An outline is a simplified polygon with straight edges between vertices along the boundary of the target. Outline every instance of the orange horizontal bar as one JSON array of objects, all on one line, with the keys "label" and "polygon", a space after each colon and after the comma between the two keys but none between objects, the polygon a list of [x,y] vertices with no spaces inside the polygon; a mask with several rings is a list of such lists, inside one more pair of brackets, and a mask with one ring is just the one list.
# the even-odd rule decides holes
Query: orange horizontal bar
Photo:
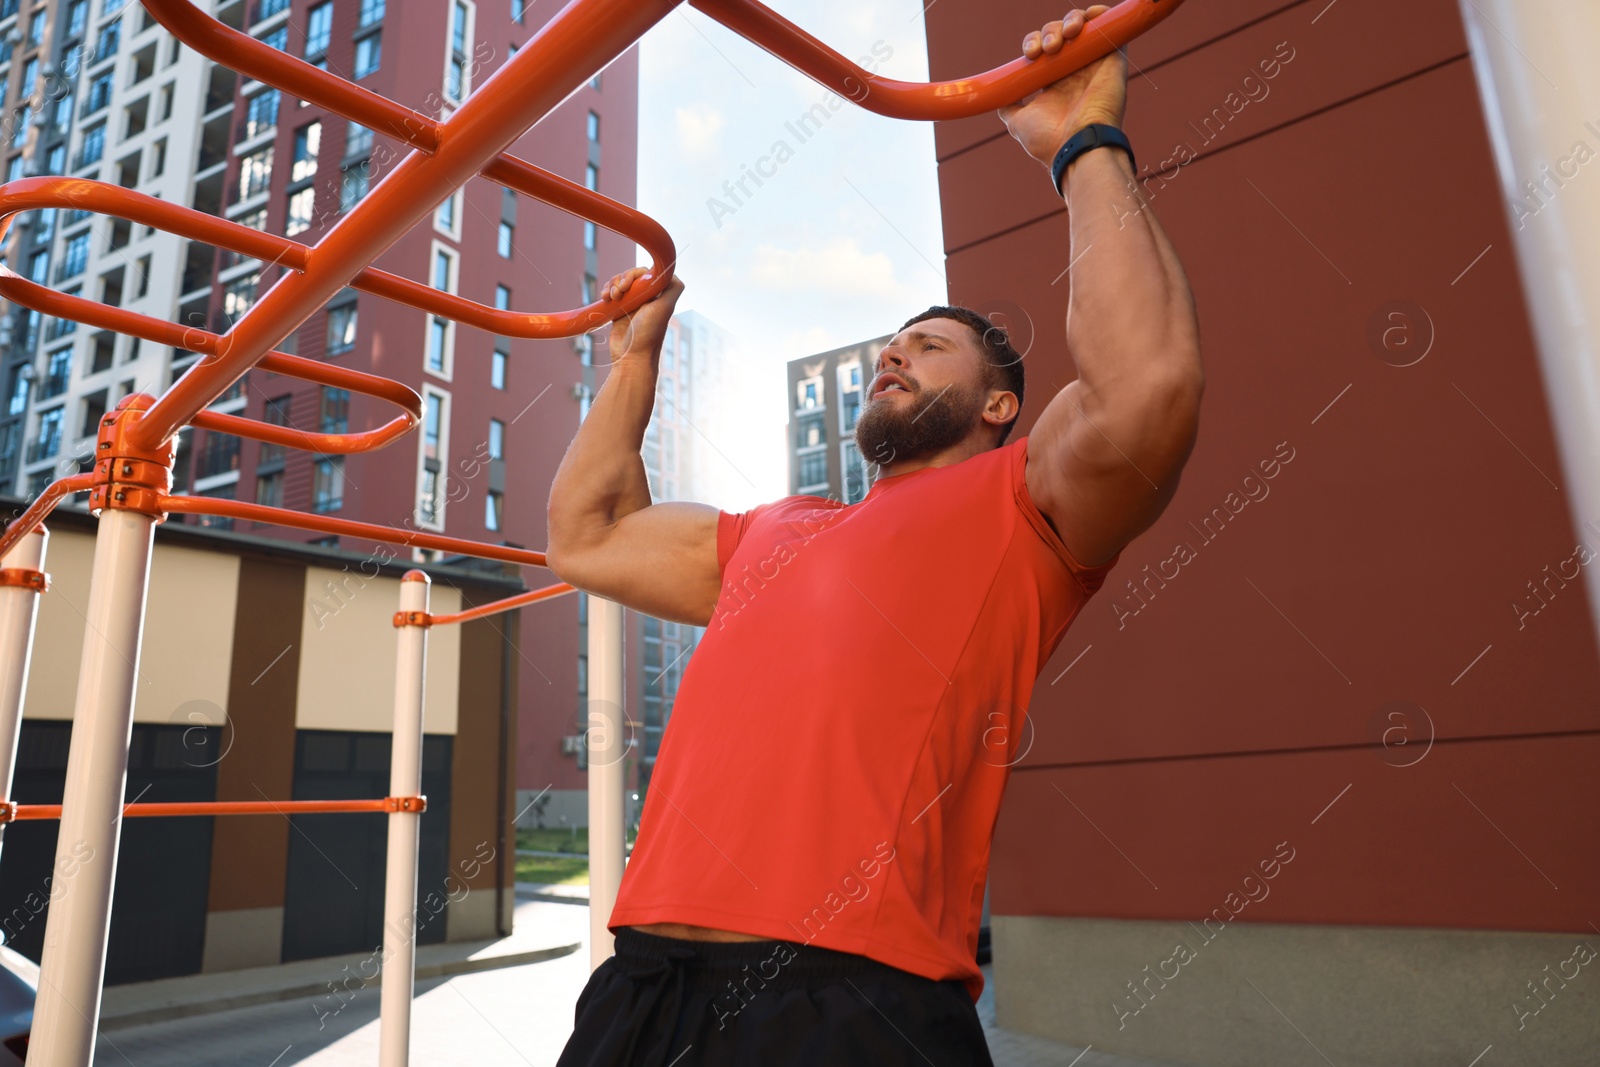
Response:
[{"label": "orange horizontal bar", "polygon": [[0,537],[0,558],[8,553],[26,535],[41,524],[64,498],[78,492],[85,492],[93,489],[97,475],[93,472],[87,472],[59,479],[43,489],[38,496],[19,516],[7,523]]},{"label": "orange horizontal bar", "polygon": [[[122,813],[125,817],[146,817],[289,814],[380,812],[392,810],[388,798],[348,800],[229,801],[209,802],[135,803],[124,805]],[[10,806],[12,821],[27,821],[60,819],[62,805],[18,804]],[[0,805],[0,815],[6,809]]]},{"label": "orange horizontal bar", "polygon": [[355,537],[385,543],[439,550],[479,558],[492,559],[524,565],[546,566],[546,553],[483,543],[419,531],[402,531],[393,527],[294,511],[275,507],[210,497],[164,495],[160,499],[160,508],[167,513],[221,516],[291,527],[321,533]]},{"label": "orange horizontal bar", "polygon": [[[689,4],[864,109],[892,118],[915,120],[949,120],[975,116],[1015,102],[1123,46],[1171,14],[1184,0],[1125,0],[1096,18],[1082,34],[1053,54],[1034,61],[1020,57],[990,71],[957,80],[923,83],[899,81],[871,74],[756,0],[688,0]],[[1019,53],[1024,30],[1024,26],[1017,35]]]},{"label": "orange horizontal bar", "polygon": [[[116,185],[83,179],[50,176],[13,181],[0,189],[0,242],[16,211],[43,208],[71,208],[115,216],[218,247],[297,272],[306,270],[312,246]],[[350,287],[502,336],[545,339],[572,336],[597,327],[643,303],[649,297],[631,290],[623,301],[598,300],[573,311],[543,314],[497,309],[370,266],[351,279]],[[636,241],[652,253],[657,276],[675,260],[675,248],[667,231],[652,219],[605,196],[519,160],[505,158],[492,167],[507,186],[602,225]],[[89,322],[82,316],[100,304],[77,297],[76,312],[52,315]],[[176,326],[177,332],[210,335],[196,328]],[[224,351],[227,342],[214,339],[211,351]],[[162,341],[195,351],[196,345]],[[11,297],[32,308],[22,297]]]},{"label": "orange horizontal bar", "polygon": [[446,625],[467,622],[517,609],[532,603],[564,595],[576,591],[572,585],[560,583],[481,605],[455,613],[443,614],[429,614],[428,625]]}]

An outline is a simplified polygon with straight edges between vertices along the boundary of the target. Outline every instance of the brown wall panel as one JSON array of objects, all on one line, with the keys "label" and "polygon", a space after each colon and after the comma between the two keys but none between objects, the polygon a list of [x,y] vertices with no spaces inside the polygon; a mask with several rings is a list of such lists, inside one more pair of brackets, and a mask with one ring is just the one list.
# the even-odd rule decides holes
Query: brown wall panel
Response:
[{"label": "brown wall panel", "polygon": [[[1515,930],[1586,930],[1600,886],[1600,830],[1591,819],[1552,817],[1553,791],[1533,783],[1559,783],[1560,811],[1591,812],[1600,804],[1600,780],[1587,770],[1600,755],[1600,737],[1440,743],[1412,767],[1393,767],[1371,749],[1351,749],[1268,757],[1250,756],[1030,771],[1013,774],[994,842],[1004,873],[992,882],[991,909],[995,914],[1068,915],[1196,921],[1224,907],[1244,921],[1429,926]],[[1268,881],[1259,866],[1285,841],[1294,857]],[[1259,898],[1242,906],[1228,894]]]},{"label": "brown wall panel", "polygon": [[[1144,77],[1131,76],[1127,128],[1144,175],[1182,162],[1239,142],[1375,88],[1465,54],[1465,43],[1453,0],[1425,0],[1395,8],[1376,0],[1345,0],[1336,11],[1311,28],[1306,8],[1298,7],[1268,18]],[[1012,137],[1005,135],[940,163],[940,182],[945,194],[943,224],[946,249],[953,252],[1026,222],[1064,209],[1039,164],[1027,156]],[[1373,35],[1370,25],[1381,18],[1386,32]],[[1175,19],[1187,17],[1187,7]]]},{"label": "brown wall panel", "polygon": [[[1600,888],[1593,826],[1550,817],[1548,783],[1577,781],[1600,740],[1600,658],[1574,559],[1576,538],[1475,87],[1455,7],[1433,1],[1403,9],[1347,0],[1293,5],[1231,35],[1196,34],[1197,49],[1162,67],[1153,92],[1135,74],[1134,144],[1183,128],[1215,88],[1233,83],[1258,42],[1293,41],[1298,52],[1248,126],[1153,191],[1152,207],[1177,247],[1197,296],[1208,380],[1200,440],[1167,515],[1132,544],[1043,673],[1031,704],[1032,740],[1003,808],[991,862],[995,913],[1196,919],[1210,911],[1279,840],[1307,846],[1247,919],[1535,930],[1587,929],[1577,904]],[[1031,342],[1023,432],[1074,371],[1062,338],[1070,247],[1064,210],[1029,221],[1022,190],[1053,204],[1047,177],[1007,139],[946,161],[940,172],[947,241],[950,299],[1003,316]],[[928,14],[935,77],[958,72],[938,65],[998,24],[1029,23],[1027,3],[978,10],[934,7]],[[1157,34],[1225,7],[1190,4]],[[1380,43],[1371,27],[1393,17],[1404,31]],[[1309,821],[1348,784],[1352,789],[1317,826]],[[1293,450],[1268,481],[1257,464]],[[1221,534],[1196,529],[1220,506]],[[1177,544],[1189,544],[1191,557],[1171,570]],[[1579,789],[1571,812],[1593,807]],[[1600,555],[1600,528],[1583,536]]]},{"label": "brown wall panel", "polygon": [[[292,797],[296,706],[305,565],[246,556],[241,557],[228,706],[228,723],[222,735],[223,756],[217,766],[217,801],[283,799]],[[283,906],[289,822],[283,818],[250,816],[215,818],[208,911]]]},{"label": "brown wall panel", "polygon": [[[514,853],[508,854],[508,843],[499,839],[499,832],[510,825],[497,820],[502,788],[515,789],[496,755],[501,752],[501,715],[506,645],[501,631],[515,619],[492,617],[462,624],[459,717],[452,757],[452,784],[449,868],[454,878],[465,882],[474,893],[494,890],[499,857],[514,866]],[[514,707],[507,714],[514,720]]]},{"label": "brown wall panel", "polygon": [[[1133,68],[1153,77],[1156,70],[1184,52],[1236,33],[1258,21],[1287,10],[1304,9],[1304,20],[1312,20],[1329,0],[1195,0],[1131,44],[1129,54]],[[997,67],[1019,56],[1024,35],[1061,16],[1073,6],[1039,0],[1026,0],[1005,4],[1003,17],[971,18],[958,34],[940,33],[935,25],[929,41],[930,68],[934,79],[957,78]],[[993,113],[935,124],[936,155],[942,160],[988,138],[1005,133],[1004,126]]]},{"label": "brown wall panel", "polygon": [[[1481,736],[1596,727],[1593,699],[1600,673],[1580,589],[1569,583],[1538,616],[1520,619],[1510,605],[1574,547],[1559,483],[1560,473],[1505,231],[1476,116],[1450,104],[1471,91],[1470,72],[1462,62],[1195,165],[1153,202],[1182,255],[1199,301],[1208,378],[1201,438],[1178,493],[1161,522],[1135,542],[1071,631],[1036,692],[1032,713],[1039,733],[1029,761],[1059,762],[1357,743],[1370,738],[1372,715],[1390,700],[1412,700],[1427,709],[1439,736]],[[1062,298],[1048,282],[1064,253],[1051,220],[950,259],[952,298],[983,306],[1024,262],[1036,265],[1017,282],[1017,303],[1041,325],[1030,359],[1030,420],[1071,372],[1059,338]],[[1395,367],[1378,358],[1365,335],[1375,312],[1392,299],[1414,300],[1433,319],[1434,350],[1414,366]],[[1243,480],[1285,442],[1294,457],[1273,479]],[[1395,146],[1382,159],[1344,149],[1368,133]],[[1457,674],[1489,645],[1491,651],[1456,685]],[[1170,563],[1179,544],[1192,546],[1192,561]],[[1460,272],[1491,244],[1495,249],[1458,282]],[[1417,112],[1438,117],[1409,135]],[[1230,520],[1202,525],[1218,506]],[[1087,645],[1092,651],[1051,684]]]}]

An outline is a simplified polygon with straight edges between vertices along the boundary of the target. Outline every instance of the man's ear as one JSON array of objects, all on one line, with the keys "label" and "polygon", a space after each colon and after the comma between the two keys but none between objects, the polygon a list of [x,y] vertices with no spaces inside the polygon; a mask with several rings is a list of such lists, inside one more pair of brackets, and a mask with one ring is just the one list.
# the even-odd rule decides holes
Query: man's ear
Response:
[{"label": "man's ear", "polygon": [[1012,421],[1021,407],[1015,393],[1008,390],[991,390],[983,414],[984,421],[996,427],[1001,427]]}]

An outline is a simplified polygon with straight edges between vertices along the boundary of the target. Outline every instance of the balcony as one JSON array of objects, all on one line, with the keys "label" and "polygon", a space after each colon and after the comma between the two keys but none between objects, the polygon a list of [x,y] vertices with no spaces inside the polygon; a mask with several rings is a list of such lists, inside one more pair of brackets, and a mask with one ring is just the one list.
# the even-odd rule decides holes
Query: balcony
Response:
[{"label": "balcony", "polygon": [[52,367],[50,373],[40,380],[36,402],[43,402],[65,393],[70,383],[70,366],[66,367]]},{"label": "balcony", "polygon": [[40,434],[28,442],[25,452],[25,463],[30,464],[55,457],[60,453],[61,437],[58,425],[53,431]]}]

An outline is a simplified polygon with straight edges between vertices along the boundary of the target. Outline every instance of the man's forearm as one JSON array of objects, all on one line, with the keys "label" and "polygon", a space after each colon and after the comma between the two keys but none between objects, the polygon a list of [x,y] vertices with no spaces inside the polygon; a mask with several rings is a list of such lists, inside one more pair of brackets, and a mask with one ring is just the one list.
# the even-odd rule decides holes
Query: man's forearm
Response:
[{"label": "man's forearm", "polygon": [[584,534],[652,504],[648,482],[640,451],[655,399],[656,367],[642,360],[615,362],[560,465],[553,481],[548,512],[552,544],[581,544]]},{"label": "man's forearm", "polygon": [[1066,333],[1087,403],[1112,403],[1125,394],[1138,395],[1157,383],[1186,383],[1199,378],[1198,331],[1191,291],[1175,250],[1139,191],[1127,154],[1109,147],[1088,152],[1071,163],[1063,183],[1069,214],[1072,265]]}]

